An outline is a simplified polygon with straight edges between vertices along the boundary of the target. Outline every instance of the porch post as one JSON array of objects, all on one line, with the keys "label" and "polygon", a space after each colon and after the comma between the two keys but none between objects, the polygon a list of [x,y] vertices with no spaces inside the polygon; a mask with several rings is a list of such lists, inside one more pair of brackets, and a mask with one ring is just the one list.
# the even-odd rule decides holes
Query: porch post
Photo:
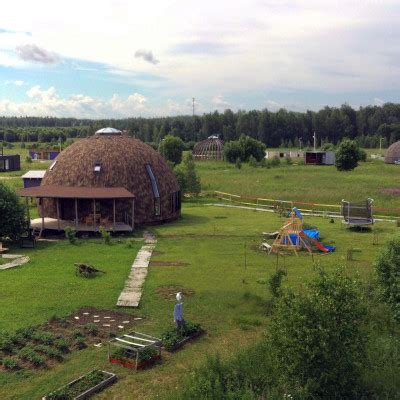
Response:
[{"label": "porch post", "polygon": [[60,231],[60,213],[59,202],[59,198],[57,198],[57,203],[56,201],[57,209],[57,221],[58,231]]},{"label": "porch post", "polygon": [[95,232],[96,230],[96,208],[95,199],[93,199],[93,226]]},{"label": "porch post", "polygon": [[77,232],[78,229],[78,205],[77,198],[75,198],[75,228]]},{"label": "porch post", "polygon": [[134,229],[134,197],[132,200],[132,232]]},{"label": "porch post", "polygon": [[30,213],[29,204],[29,199],[28,197],[24,198],[26,199],[27,217],[28,223],[28,229],[32,228],[31,227]]},{"label": "porch post", "polygon": [[113,202],[113,229],[115,232],[116,218],[116,201],[114,197]]},{"label": "porch post", "polygon": [[44,218],[43,205],[43,198],[39,198],[40,204],[41,213],[42,217],[42,223],[41,230],[43,233],[45,226]]}]

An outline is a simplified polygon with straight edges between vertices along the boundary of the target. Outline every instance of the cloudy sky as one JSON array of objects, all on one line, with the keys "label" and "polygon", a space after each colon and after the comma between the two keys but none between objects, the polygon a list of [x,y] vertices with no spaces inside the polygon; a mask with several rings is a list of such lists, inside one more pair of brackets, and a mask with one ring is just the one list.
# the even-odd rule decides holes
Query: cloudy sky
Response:
[{"label": "cloudy sky", "polygon": [[0,15],[0,115],[44,115],[98,118],[105,117],[147,116],[191,114],[192,97],[196,98],[196,113],[201,113],[215,110],[267,108],[273,111],[283,107],[293,110],[319,109],[325,105],[339,105],[346,102],[354,106],[400,101],[400,2],[392,0],[229,0],[174,1],[170,0],[78,0],[12,0],[4,3]]}]

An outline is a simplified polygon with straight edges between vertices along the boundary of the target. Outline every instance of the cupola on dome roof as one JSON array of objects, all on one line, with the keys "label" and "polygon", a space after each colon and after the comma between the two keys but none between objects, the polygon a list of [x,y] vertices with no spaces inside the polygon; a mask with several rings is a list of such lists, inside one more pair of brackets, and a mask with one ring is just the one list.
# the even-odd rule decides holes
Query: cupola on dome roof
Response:
[{"label": "cupola on dome roof", "polygon": [[108,127],[100,129],[95,132],[96,135],[120,135],[123,133],[119,130],[111,127]]}]

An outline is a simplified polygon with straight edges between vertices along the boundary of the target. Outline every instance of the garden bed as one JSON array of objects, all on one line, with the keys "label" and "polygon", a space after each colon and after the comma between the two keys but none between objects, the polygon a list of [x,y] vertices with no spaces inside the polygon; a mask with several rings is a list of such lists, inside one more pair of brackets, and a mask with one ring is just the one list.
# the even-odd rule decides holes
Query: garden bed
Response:
[{"label": "garden bed", "polygon": [[42,398],[42,400],[80,400],[89,398],[93,395],[103,390],[117,381],[117,376],[112,373],[100,370],[94,370],[89,373],[73,381],[62,387]]},{"label": "garden bed", "polygon": [[163,348],[169,352],[174,352],[182,348],[185,344],[198,338],[204,334],[205,332],[199,324],[194,324],[186,321],[186,325],[179,330],[176,328],[166,332],[162,336]]},{"label": "garden bed", "polygon": [[0,370],[13,371],[20,369],[29,369],[48,368],[63,361],[66,354],[83,349],[91,345],[101,346],[103,343],[132,327],[135,322],[140,319],[129,314],[93,308],[84,308],[66,317],[52,317],[47,323],[40,326],[20,329],[14,333],[0,332]]}]

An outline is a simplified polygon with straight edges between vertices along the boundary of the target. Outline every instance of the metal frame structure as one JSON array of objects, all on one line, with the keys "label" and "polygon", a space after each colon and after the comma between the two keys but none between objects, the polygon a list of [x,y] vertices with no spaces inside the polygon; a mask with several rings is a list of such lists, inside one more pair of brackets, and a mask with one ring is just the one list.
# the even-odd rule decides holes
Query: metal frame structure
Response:
[{"label": "metal frame structure", "polygon": [[[123,336],[114,338],[108,342],[108,358],[109,360],[113,357],[111,356],[113,346],[125,349],[126,353],[128,353],[127,357],[135,361],[135,368],[137,371],[139,364],[139,357],[140,353],[146,349],[150,348],[154,348],[158,350],[158,357],[161,357],[161,348],[162,344],[161,339],[152,336],[137,332],[133,332],[128,334],[124,334]],[[132,357],[129,356],[129,353],[132,353]]]},{"label": "metal frame structure", "polygon": [[342,223],[351,226],[362,226],[371,225],[374,223],[372,206],[374,199],[368,198],[365,203],[352,203],[343,199],[341,203],[341,213],[343,217]]}]

